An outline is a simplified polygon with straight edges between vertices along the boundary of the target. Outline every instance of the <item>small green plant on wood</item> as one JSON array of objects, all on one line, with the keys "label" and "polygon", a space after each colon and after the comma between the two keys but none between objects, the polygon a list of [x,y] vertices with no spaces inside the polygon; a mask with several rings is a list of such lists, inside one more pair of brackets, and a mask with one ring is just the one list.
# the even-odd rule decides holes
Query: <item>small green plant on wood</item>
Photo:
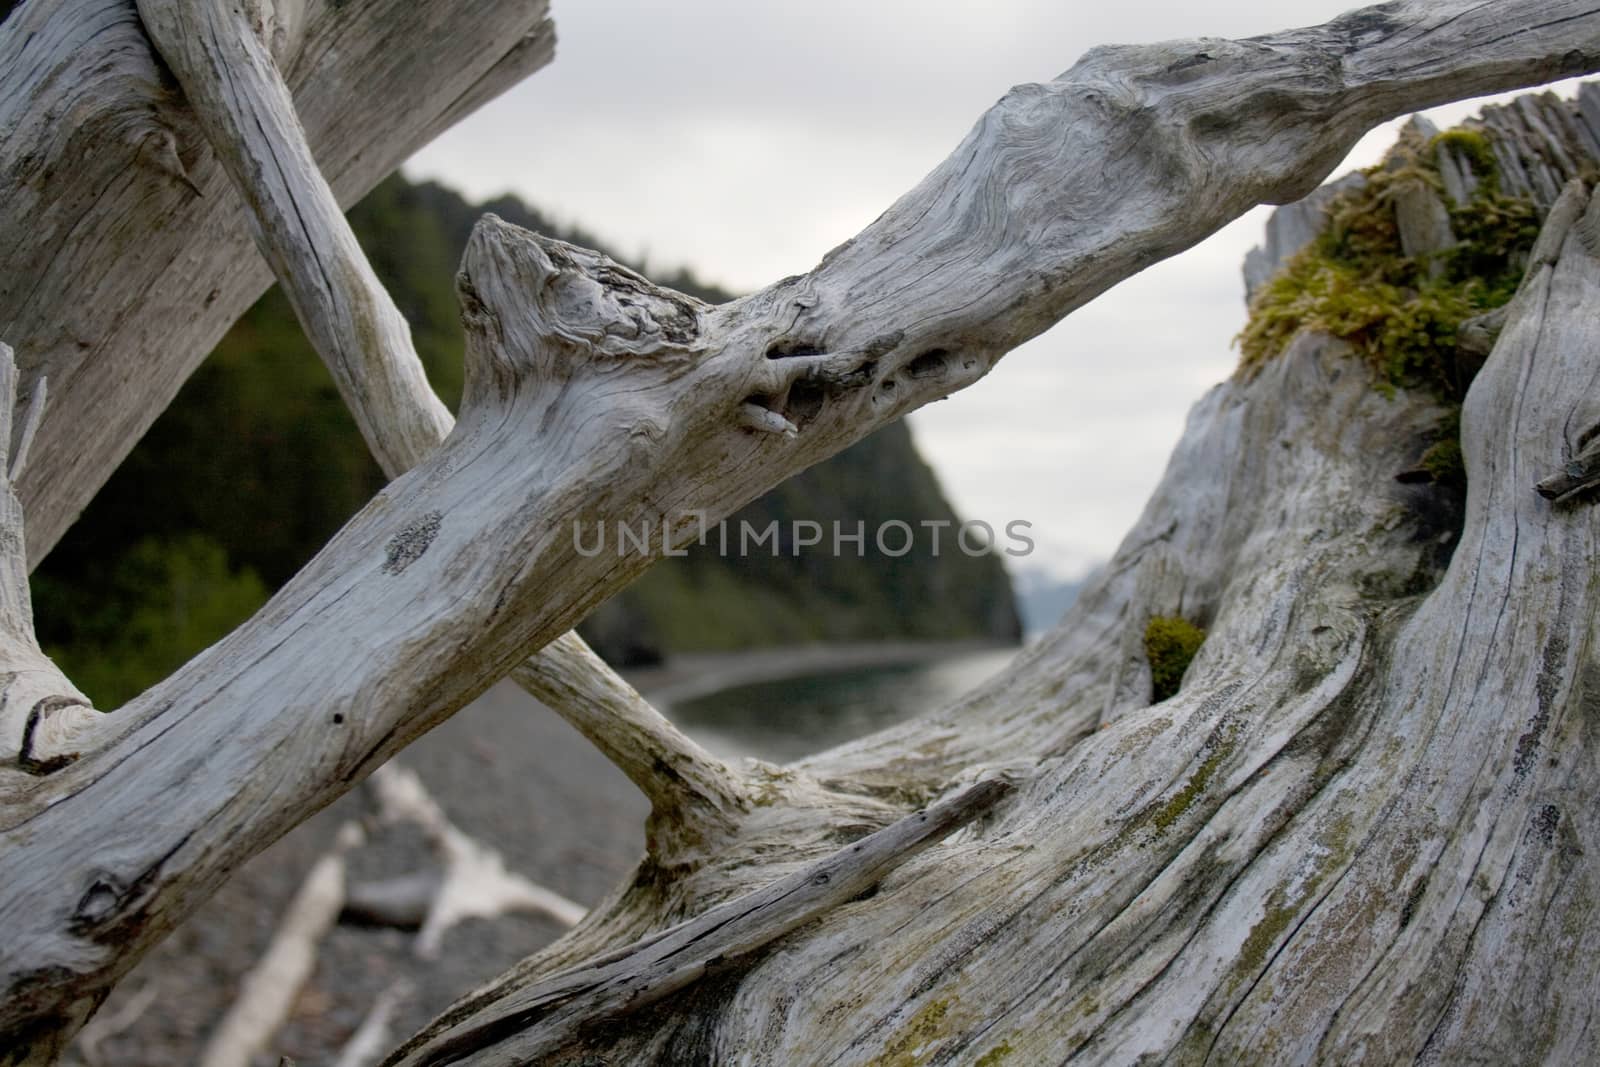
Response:
[{"label": "small green plant on wood", "polygon": [[1436,430],[1436,439],[1423,453],[1417,466],[1428,473],[1434,483],[1464,490],[1466,486],[1466,475],[1464,457],[1460,442],[1460,408],[1454,408]]},{"label": "small green plant on wood", "polygon": [[1151,670],[1153,702],[1162,702],[1178,692],[1184,674],[1206,637],[1206,631],[1180,617],[1168,616],[1153,616],[1147,625],[1144,637],[1145,652]]}]

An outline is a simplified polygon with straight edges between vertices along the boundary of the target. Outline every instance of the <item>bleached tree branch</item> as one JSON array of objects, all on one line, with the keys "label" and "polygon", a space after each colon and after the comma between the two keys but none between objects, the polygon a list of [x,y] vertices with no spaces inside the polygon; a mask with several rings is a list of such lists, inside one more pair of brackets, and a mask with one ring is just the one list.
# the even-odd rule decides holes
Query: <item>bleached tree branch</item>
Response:
[{"label": "bleached tree branch", "polygon": [[606,666],[592,650],[572,635],[515,668],[511,676],[532,696],[561,713],[643,792],[652,805],[650,853],[670,862],[681,849],[683,837],[705,838],[732,828],[753,803],[751,781],[684,735],[634,689]]},{"label": "bleached tree branch", "polygon": [[291,96],[267,44],[273,34],[272,3],[222,5],[184,0],[139,0],[139,13],[155,47],[173,71],[208,142],[245,203],[256,242],[315,348],[330,370],[370,450],[391,478],[415,466],[444,439],[452,423],[451,415],[432,390],[413,347],[408,324],[372,270],[312,154]]},{"label": "bleached tree branch", "polygon": [[134,1026],[153,1005],[160,993],[159,985],[152,980],[143,985],[113,1012],[96,1015],[80,1032],[73,1047],[74,1052],[85,1067],[116,1067],[104,1053],[103,1044]]},{"label": "bleached tree branch", "polygon": [[391,1046],[391,1019],[396,1010],[412,993],[412,984],[402,977],[392,983],[379,994],[365,1018],[340,1051],[332,1067],[370,1067],[379,1062]]},{"label": "bleached tree branch", "polygon": [[0,342],[0,768],[8,764],[29,773],[45,773],[72,759],[85,735],[91,732],[99,717],[88,700],[40,649],[35,633],[28,580],[24,514],[13,488],[24,470],[30,446],[42,416],[47,394],[45,379],[38,379],[19,426],[12,426],[19,374],[10,347]]},{"label": "bleached tree branch", "polygon": [[431,887],[430,899],[422,912],[416,950],[424,958],[436,956],[449,929],[466,918],[492,918],[510,911],[537,912],[568,928],[583,919],[584,907],[507,869],[499,852],[455,827],[412,771],[391,763],[375,772],[369,781],[376,795],[381,818],[387,822],[414,822],[444,864],[443,876]]},{"label": "bleached tree branch", "polygon": [[315,863],[291,901],[262,958],[244,975],[236,998],[211,1035],[200,1057],[199,1067],[249,1067],[258,1055],[268,1050],[272,1040],[289,1017],[303,987],[315,970],[319,943],[336,922],[344,902],[348,852],[362,843],[364,834],[356,823],[345,823],[339,830],[333,847]]},{"label": "bleached tree branch", "polygon": [[[46,554],[226,330],[266,288],[273,276],[253,250],[251,219],[166,64],[156,55],[133,0],[50,0],[22,4],[0,26],[0,184],[8,193],[0,219],[0,333],[19,353],[24,395],[40,377],[50,377],[53,392],[34,457],[16,490],[29,518],[30,567]],[[248,6],[285,30],[273,33],[275,60],[297,102],[298,121],[339,204],[349,206],[419,147],[500,91],[550,60],[555,38],[545,3],[516,0],[380,0],[360,4],[280,2]]]},{"label": "bleached tree branch", "polygon": [[[380,466],[392,478],[418,464],[444,440],[455,421],[428,383],[405,320],[372,269],[315,160],[267,42],[273,35],[269,20],[260,11],[193,0],[140,0],[140,13],[156,45],[176,75],[208,139],[248,207],[258,244],[318,353],[322,357]],[[749,806],[739,776],[684,736],[589,649],[577,635],[569,632],[546,646],[513,674],[521,685],[557,711],[613,759],[680,833],[698,834],[697,816],[726,819],[726,809]]]}]

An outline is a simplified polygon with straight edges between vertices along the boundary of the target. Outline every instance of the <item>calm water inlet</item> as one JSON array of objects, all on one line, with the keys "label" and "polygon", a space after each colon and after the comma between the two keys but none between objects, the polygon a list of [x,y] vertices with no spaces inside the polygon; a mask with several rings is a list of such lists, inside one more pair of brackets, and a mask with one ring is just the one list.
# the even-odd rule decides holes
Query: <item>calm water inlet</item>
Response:
[{"label": "calm water inlet", "polygon": [[673,704],[668,715],[707,748],[724,757],[752,756],[779,763],[789,762],[939,708],[1003,669],[1016,654],[1015,648],[966,652],[927,662],[842,669],[736,686]]}]

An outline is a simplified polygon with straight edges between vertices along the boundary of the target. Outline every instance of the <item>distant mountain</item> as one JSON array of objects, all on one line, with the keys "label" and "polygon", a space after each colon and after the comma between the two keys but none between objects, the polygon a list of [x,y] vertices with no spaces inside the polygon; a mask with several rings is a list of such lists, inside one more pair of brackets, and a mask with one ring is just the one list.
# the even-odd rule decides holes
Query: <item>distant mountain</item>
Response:
[{"label": "distant mountain", "polygon": [[[273,289],[236,324],[33,577],[40,638],[96,700],[111,706],[146,687],[243,619],[297,570],[383,483],[332,383],[281,295]],[[793,556],[790,542],[740,558],[722,558],[713,547],[662,562],[604,606],[581,628],[603,654],[618,662],[650,661],[677,650],[724,649],[815,640],[976,637],[1015,640],[1021,629],[1008,580],[997,555],[966,556],[946,538],[936,559],[922,536],[915,551],[895,559],[876,552],[871,533],[884,521],[956,523],[957,519],[903,425],[894,424],[779,487],[735,517],[761,529],[776,518],[786,536],[794,519],[868,530],[867,554],[833,557],[828,545]],[[417,348],[433,385],[453,408],[461,391],[463,350],[453,278],[470,229],[484,211],[564,240],[601,248],[594,236],[554,222],[513,197],[474,206],[449,189],[396,176],[382,183],[350,213],[352,226],[411,326]],[[681,268],[656,280],[714,303],[731,297]]]},{"label": "distant mountain", "polygon": [[1043,571],[1029,570],[1018,574],[1015,584],[1018,608],[1025,634],[1031,636],[1052,629],[1072,606],[1089,578],[1088,574],[1072,579],[1062,579]]}]

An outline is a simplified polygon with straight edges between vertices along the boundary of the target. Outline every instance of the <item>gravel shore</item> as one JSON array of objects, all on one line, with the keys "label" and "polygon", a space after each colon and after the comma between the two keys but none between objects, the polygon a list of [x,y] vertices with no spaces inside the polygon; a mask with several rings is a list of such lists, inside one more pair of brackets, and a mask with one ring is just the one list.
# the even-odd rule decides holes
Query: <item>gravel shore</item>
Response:
[{"label": "gravel shore", "polygon": [[[564,722],[509,683],[502,683],[402,753],[398,760],[418,775],[456,827],[502,851],[509,869],[586,906],[596,903],[641,857],[647,802],[630,783]],[[149,1005],[124,1029],[105,1038],[78,1060],[113,1067],[168,1067],[196,1063],[210,1033],[238,992],[240,979],[262,954],[292,896],[344,821],[371,813],[372,802],[360,788],[312,818],[243,867],[194,916],[146,958],[109,998],[99,1017],[103,1022],[146,1000]],[[258,1058],[268,1067],[287,1054],[301,1067],[331,1064],[384,988],[403,975],[414,991],[399,1004],[392,1028],[397,1040],[413,1032],[459,996],[560,935],[560,926],[538,915],[508,915],[491,921],[469,920],[451,929],[437,959],[422,961],[414,952],[415,935],[400,930],[339,925],[323,940],[316,968],[271,1054]],[[384,827],[349,857],[349,879],[353,882],[437,867],[437,859],[418,831],[402,825]]]}]

